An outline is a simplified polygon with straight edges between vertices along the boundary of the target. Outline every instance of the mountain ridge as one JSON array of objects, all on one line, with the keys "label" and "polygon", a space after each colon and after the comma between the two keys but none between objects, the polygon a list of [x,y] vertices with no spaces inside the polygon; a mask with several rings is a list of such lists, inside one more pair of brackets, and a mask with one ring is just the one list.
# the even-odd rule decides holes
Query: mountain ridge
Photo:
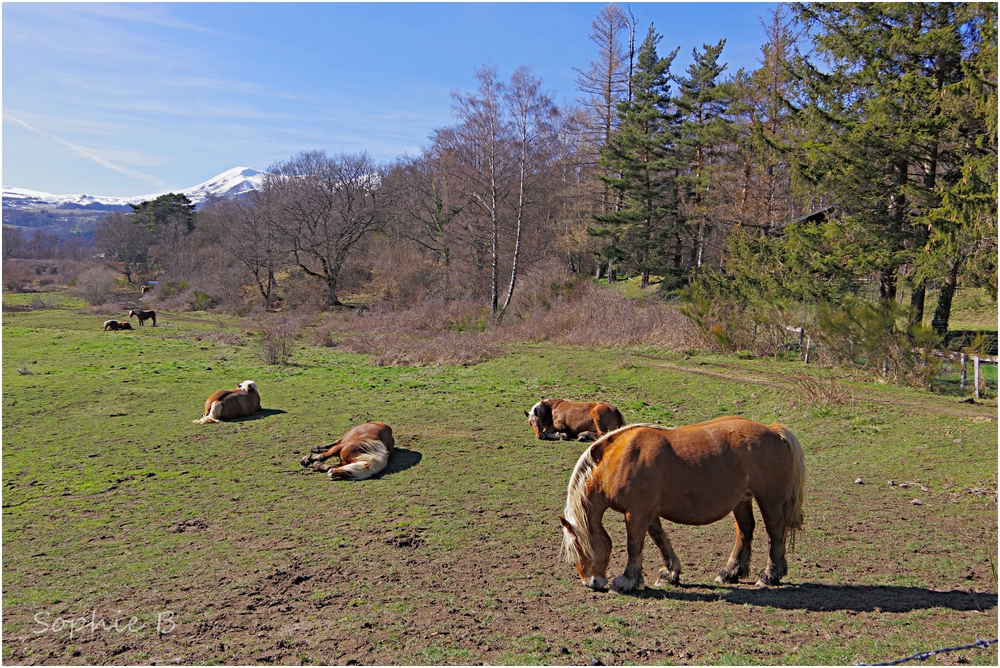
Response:
[{"label": "mountain ridge", "polygon": [[[100,218],[112,211],[129,211],[131,205],[155,199],[164,193],[132,197],[97,196],[86,194],[59,195],[16,187],[2,186],[2,207],[3,225],[19,228],[30,235],[37,231],[47,234],[55,234],[62,238],[92,235]],[[224,172],[198,185],[178,191],[167,191],[186,195],[197,208],[212,198],[232,199],[241,197],[259,187],[266,172],[247,167],[238,166]]]},{"label": "mountain ridge", "polygon": [[236,197],[259,187],[264,175],[262,171],[246,167],[238,166],[224,172],[198,185],[178,191],[167,191],[162,193],[132,197],[98,196],[86,194],[59,195],[45,192],[2,185],[3,207],[23,208],[29,206],[87,206],[96,204],[112,207],[123,207],[151,200],[169,192],[187,195],[196,206],[213,197]]}]

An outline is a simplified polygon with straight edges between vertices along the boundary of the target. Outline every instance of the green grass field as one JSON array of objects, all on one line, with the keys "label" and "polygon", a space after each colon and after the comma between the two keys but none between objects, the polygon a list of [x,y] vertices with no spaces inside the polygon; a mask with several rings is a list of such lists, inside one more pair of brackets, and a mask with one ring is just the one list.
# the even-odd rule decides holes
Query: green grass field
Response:
[{"label": "green grass field", "polygon": [[[470,367],[379,367],[336,348],[297,347],[290,366],[270,368],[259,361],[247,326],[204,314],[159,314],[159,326],[121,332],[101,332],[102,316],[83,314],[73,299],[45,296],[54,309],[3,313],[3,661],[8,664],[346,664],[800,664],[875,662],[997,636],[997,402],[970,405],[904,388],[832,379],[851,399],[826,403],[803,392],[801,363],[634,350],[518,345],[501,358]],[[752,578],[733,587],[713,583],[734,540],[729,520],[705,527],[666,526],[683,565],[681,587],[653,588],[659,558],[647,540],[644,590],[634,596],[595,592],[583,588],[572,565],[557,561],[566,482],[584,444],[535,441],[522,413],[541,397],[612,401],[630,422],[691,423],[730,413],[790,426],[805,447],[808,475],[805,522],[783,587],[759,590],[752,584],[764,561],[767,541],[759,517]],[[351,426],[374,418],[392,425],[398,446],[387,472],[367,482],[334,482],[297,464],[313,445],[332,442]],[[257,381],[265,410],[253,419],[215,425],[193,425],[209,393],[249,378]],[[611,574],[625,567],[622,517],[609,511],[604,521],[614,540]],[[997,664],[995,648],[940,655],[939,663]]]}]

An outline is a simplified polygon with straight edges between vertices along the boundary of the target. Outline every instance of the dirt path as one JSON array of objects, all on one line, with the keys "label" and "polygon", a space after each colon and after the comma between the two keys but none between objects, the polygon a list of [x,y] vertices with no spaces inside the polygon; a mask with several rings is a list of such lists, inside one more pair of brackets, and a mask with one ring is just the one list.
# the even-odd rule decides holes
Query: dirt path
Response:
[{"label": "dirt path", "polygon": [[[974,404],[964,403],[953,397],[945,397],[937,395],[927,395],[925,399],[918,401],[895,398],[885,398],[877,388],[860,388],[855,385],[838,384],[851,392],[854,402],[862,401],[879,404],[886,404],[934,412],[951,416],[997,420],[997,400],[978,401]],[[734,365],[720,364],[709,365],[705,361],[696,366],[690,366],[646,358],[651,365],[687,373],[702,375],[725,380],[756,384],[788,391],[801,391],[801,386],[799,382],[786,377],[780,378],[752,374]]]}]

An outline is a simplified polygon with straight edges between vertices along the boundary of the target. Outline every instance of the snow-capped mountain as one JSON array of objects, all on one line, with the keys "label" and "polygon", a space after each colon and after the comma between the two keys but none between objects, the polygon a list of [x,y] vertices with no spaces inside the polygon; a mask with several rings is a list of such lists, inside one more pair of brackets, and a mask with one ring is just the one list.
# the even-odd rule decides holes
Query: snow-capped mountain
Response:
[{"label": "snow-capped mountain", "polygon": [[[26,209],[37,207],[109,209],[126,208],[130,205],[154,199],[163,193],[128,198],[82,194],[78,195],[58,195],[26,189],[2,186],[3,208]],[[237,197],[257,188],[262,181],[265,172],[245,167],[236,167],[198,185],[178,192],[187,196],[197,207],[211,197],[229,198]]]}]

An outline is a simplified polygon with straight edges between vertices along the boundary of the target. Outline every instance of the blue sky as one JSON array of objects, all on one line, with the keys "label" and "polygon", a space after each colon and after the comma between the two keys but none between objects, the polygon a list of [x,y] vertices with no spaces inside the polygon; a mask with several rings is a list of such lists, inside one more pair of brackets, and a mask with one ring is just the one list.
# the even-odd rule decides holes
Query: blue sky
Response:
[{"label": "blue sky", "polygon": [[[485,64],[496,66],[504,79],[518,66],[528,65],[561,104],[577,99],[573,67],[585,69],[597,53],[590,39],[591,21],[605,3],[2,3],[3,185],[61,194],[136,196],[192,187],[236,165],[263,169],[302,150],[322,149],[331,154],[366,151],[381,161],[419,152],[433,129],[451,124],[451,90],[474,90],[473,70]],[[680,46],[673,72],[685,71],[693,47],[727,38],[723,59],[731,71],[755,67],[765,38],[761,22],[777,4],[753,3],[667,3],[630,3],[639,23],[638,42],[652,21],[662,37],[660,55]]]}]

